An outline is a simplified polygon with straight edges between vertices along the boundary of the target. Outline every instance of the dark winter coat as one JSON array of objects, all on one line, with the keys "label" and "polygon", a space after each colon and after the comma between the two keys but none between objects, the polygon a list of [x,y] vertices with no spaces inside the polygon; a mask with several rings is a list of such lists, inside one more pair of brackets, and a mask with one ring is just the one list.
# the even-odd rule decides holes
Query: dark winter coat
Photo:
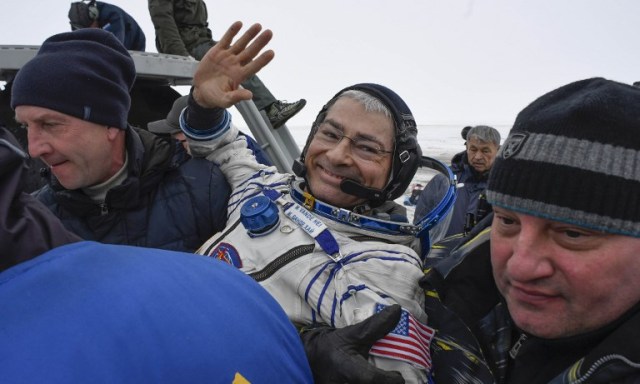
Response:
[{"label": "dark winter coat", "polygon": [[119,7],[111,4],[100,2],[95,2],[99,12],[98,20],[99,27],[114,34],[123,44],[128,50],[141,51],[145,51],[146,41],[145,34],[133,17]]},{"label": "dark winter coat", "polygon": [[[469,163],[466,152],[460,152],[451,159],[451,169],[456,176],[458,183],[461,187],[457,189],[456,200],[446,236],[455,235],[469,230],[482,214],[477,208],[484,208],[479,203],[480,196],[487,187],[487,180],[490,172],[478,173]],[[469,220],[469,216],[474,221],[466,229],[465,226]]]},{"label": "dark winter coat", "polygon": [[[421,282],[421,286],[427,291],[426,310],[429,317],[429,325],[437,330],[436,337],[431,345],[434,379],[438,384],[459,383],[480,383],[575,384],[636,383],[640,382],[640,314],[638,305],[612,324],[589,334],[554,340],[544,340],[530,336],[522,341],[522,333],[513,324],[506,306],[493,281],[490,261],[489,228],[456,249],[452,253],[430,268]],[[508,354],[511,350],[515,355],[515,359]],[[513,348],[521,341],[520,348]]]},{"label": "dark winter coat", "polygon": [[193,252],[212,235],[225,227],[227,202],[230,189],[223,175],[216,165],[203,159],[194,159],[188,156],[179,142],[161,138],[147,131],[130,128],[127,132],[127,148],[129,159],[129,176],[122,184],[109,190],[104,204],[95,203],[81,191],[64,189],[52,175],[49,185],[33,193],[60,218],[66,227],[84,239],[114,244],[121,244]]},{"label": "dark winter coat", "polygon": [[43,205],[32,196],[23,192],[23,182],[26,171],[26,162],[27,156],[14,136],[4,127],[0,127],[0,267],[0,271],[39,255],[55,247],[82,240],[67,230],[57,218]]}]

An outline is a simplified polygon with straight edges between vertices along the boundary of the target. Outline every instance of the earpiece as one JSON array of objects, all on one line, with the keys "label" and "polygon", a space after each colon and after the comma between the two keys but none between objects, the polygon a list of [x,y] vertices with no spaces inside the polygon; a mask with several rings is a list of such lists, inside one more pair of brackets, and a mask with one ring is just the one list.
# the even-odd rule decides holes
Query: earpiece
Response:
[{"label": "earpiece", "polygon": [[91,0],[88,4],[88,13],[90,20],[94,21],[98,19],[99,15],[99,11],[97,7],[96,2],[95,0]]}]

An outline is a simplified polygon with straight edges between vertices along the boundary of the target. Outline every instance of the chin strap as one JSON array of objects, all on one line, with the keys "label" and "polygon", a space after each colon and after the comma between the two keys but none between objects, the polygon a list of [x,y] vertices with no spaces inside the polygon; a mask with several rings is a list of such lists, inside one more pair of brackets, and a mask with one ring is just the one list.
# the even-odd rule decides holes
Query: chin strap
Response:
[{"label": "chin strap", "polygon": [[292,165],[292,170],[295,175],[303,179],[306,175],[306,167],[303,162],[299,159],[295,159]]}]

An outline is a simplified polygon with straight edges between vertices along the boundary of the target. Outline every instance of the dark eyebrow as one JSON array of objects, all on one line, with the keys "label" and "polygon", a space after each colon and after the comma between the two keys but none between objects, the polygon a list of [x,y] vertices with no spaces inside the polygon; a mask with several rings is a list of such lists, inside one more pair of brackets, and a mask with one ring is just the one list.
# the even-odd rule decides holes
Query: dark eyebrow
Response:
[{"label": "dark eyebrow", "polygon": [[[385,147],[381,141],[374,136],[372,135],[366,134],[362,134],[358,133],[355,137],[360,138],[367,140],[377,143],[381,148],[385,148]],[[325,119],[322,124],[326,123],[343,132],[344,134],[344,125],[341,124],[331,119]]]}]

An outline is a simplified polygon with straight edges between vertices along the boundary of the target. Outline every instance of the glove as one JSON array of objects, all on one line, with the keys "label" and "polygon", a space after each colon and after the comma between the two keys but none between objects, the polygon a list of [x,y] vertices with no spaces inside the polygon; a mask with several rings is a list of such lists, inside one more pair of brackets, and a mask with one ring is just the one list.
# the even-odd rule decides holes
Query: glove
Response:
[{"label": "glove", "polygon": [[372,345],[395,328],[401,317],[401,307],[397,304],[385,308],[380,312],[357,324],[338,329],[329,327],[314,328],[304,331],[301,336],[314,377],[315,384],[366,384],[371,383],[404,384],[404,380],[399,372],[381,370],[368,362],[368,355]]}]

